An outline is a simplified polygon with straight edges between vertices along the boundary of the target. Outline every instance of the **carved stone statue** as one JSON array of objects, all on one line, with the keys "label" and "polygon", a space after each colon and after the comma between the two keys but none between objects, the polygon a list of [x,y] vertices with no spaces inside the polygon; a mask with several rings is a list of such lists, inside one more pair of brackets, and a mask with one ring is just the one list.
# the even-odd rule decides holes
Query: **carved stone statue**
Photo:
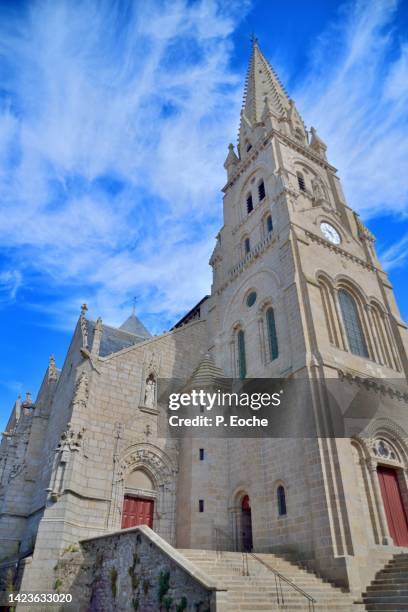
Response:
[{"label": "carved stone statue", "polygon": [[317,203],[325,200],[326,198],[323,185],[321,179],[317,177],[314,177],[312,181],[312,188],[314,197]]},{"label": "carved stone statue", "polygon": [[144,406],[148,407],[153,408],[155,403],[155,395],[156,383],[152,375],[150,375],[146,381],[145,389]]}]

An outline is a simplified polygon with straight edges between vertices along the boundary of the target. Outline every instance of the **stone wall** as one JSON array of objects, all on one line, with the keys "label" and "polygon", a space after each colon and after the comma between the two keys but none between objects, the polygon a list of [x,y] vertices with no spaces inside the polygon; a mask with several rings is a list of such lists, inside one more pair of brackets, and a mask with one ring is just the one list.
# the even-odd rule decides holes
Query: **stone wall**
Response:
[{"label": "stone wall", "polygon": [[108,610],[155,612],[163,611],[180,612],[208,612],[215,609],[217,597],[223,597],[223,591],[216,591],[215,585],[176,550],[146,526],[138,527],[82,541],[78,548],[72,547],[62,555],[55,569],[55,589],[62,593],[72,593],[75,608],[78,612]]}]

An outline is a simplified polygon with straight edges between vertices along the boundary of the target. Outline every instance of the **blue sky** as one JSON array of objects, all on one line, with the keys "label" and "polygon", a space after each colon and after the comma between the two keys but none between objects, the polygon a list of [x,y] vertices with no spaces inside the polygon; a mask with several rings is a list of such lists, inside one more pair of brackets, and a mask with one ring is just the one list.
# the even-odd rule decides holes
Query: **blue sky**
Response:
[{"label": "blue sky", "polygon": [[0,344],[0,413],[3,425],[17,394],[37,391],[51,352],[61,367],[81,303],[88,302],[90,318],[101,316],[106,323],[118,325],[127,317],[136,294],[138,313],[153,333],[162,333],[209,290],[211,278],[208,261],[221,220],[221,189],[225,180],[223,165],[229,141],[236,141],[244,77],[250,51],[249,35],[254,31],[266,56],[271,60],[308,126],[314,125],[328,145],[328,158],[338,169],[349,204],[358,210],[377,237],[377,247],[395,288],[403,318],[408,319],[408,294],[405,271],[408,255],[408,5],[390,0],[340,2],[324,0],[281,2],[267,0],[137,1],[0,1],[0,306],[2,329]]}]

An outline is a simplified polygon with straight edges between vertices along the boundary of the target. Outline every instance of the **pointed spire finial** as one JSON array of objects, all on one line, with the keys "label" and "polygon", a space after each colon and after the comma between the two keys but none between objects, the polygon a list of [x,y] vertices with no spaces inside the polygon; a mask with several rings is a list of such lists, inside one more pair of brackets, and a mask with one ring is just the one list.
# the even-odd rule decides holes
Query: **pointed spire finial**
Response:
[{"label": "pointed spire finial", "polygon": [[86,313],[88,309],[87,305],[85,303],[81,306],[80,323],[82,338],[82,348],[88,348],[88,339],[87,328]]},{"label": "pointed spire finial", "polygon": [[134,296],[133,299],[132,313],[134,316],[136,312],[136,308],[137,296]]},{"label": "pointed spire finial", "polygon": [[270,109],[274,116],[278,118],[283,118],[289,107],[290,109],[289,97],[272,67],[262,52],[254,32],[251,37],[252,47],[245,84],[243,103],[243,110],[241,117],[239,136],[239,141],[240,145],[244,144],[248,134],[248,130],[256,129],[262,121],[262,116],[265,106],[265,97],[268,96]]},{"label": "pointed spire finial", "polygon": [[57,380],[58,377],[57,372],[55,358],[53,354],[51,354],[49,359],[48,374],[48,382]]}]

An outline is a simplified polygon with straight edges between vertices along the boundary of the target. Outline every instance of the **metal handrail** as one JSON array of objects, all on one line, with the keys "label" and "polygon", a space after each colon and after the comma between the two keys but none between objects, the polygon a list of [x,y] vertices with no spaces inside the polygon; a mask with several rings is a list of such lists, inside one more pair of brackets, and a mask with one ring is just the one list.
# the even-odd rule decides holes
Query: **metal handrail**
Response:
[{"label": "metal handrail", "polygon": [[[249,555],[264,566],[275,575],[275,582],[277,578],[281,581],[283,581],[287,584],[292,588],[298,592],[308,600],[308,604],[309,610],[314,611],[314,604],[317,603],[313,597],[292,581],[270,565],[257,556],[256,553],[248,552]],[[282,603],[284,602],[281,583],[280,587]]]},{"label": "metal handrail", "polygon": [[250,576],[247,556],[249,555],[255,560],[273,573],[275,580],[276,603],[284,605],[285,601],[282,586],[282,581],[303,596],[308,601],[308,609],[310,612],[314,612],[316,600],[309,594],[277,570],[260,558],[253,552],[240,550],[238,548],[238,544],[232,537],[232,536],[220,528],[216,527],[215,530],[215,535],[216,551],[218,556],[222,552],[221,545],[221,537],[226,538],[230,545],[232,545],[232,551],[237,552],[242,552],[242,575]]}]

